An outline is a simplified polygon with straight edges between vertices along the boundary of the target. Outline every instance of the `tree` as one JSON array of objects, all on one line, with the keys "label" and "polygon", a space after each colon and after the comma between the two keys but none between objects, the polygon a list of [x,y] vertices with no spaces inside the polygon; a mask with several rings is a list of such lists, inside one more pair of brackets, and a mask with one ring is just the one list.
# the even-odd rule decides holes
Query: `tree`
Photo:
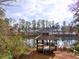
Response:
[{"label": "tree", "polygon": [[5,15],[4,8],[3,10],[0,6],[0,18],[4,17]]},{"label": "tree", "polygon": [[45,27],[47,33],[48,30],[48,20],[45,20]]},{"label": "tree", "polygon": [[5,22],[6,21],[8,25],[12,25],[17,21],[15,19],[9,18],[5,18]]},{"label": "tree", "polygon": [[26,32],[30,32],[31,26],[30,28],[31,23],[28,21],[26,21],[25,24],[25,34],[29,34]]},{"label": "tree", "polygon": [[[75,18],[74,22],[76,23],[79,22],[79,0],[76,0],[76,2],[70,6],[70,10],[75,13],[73,13],[74,15],[74,20]],[[76,25],[78,31],[79,33],[79,24]],[[71,6],[72,6],[72,7],[71,8]]]},{"label": "tree", "polygon": [[69,32],[72,33],[73,31],[73,24],[71,23],[67,26],[69,26]]},{"label": "tree", "polygon": [[34,20],[33,19],[32,24],[33,35],[35,35],[36,25],[36,20]]},{"label": "tree", "polygon": [[25,32],[26,31],[25,28],[25,20],[23,19],[19,19],[19,24],[20,32]]},{"label": "tree", "polygon": [[41,20],[41,31],[43,32],[45,28],[45,20]]},{"label": "tree", "polygon": [[[5,16],[5,9],[2,7],[8,5],[12,2],[9,1],[16,1],[14,0],[0,0],[0,18],[6,17]],[[9,4],[9,2],[10,2],[10,3]]]},{"label": "tree", "polygon": [[[10,27],[10,29],[9,29],[9,26],[8,23],[5,20],[0,19],[0,59],[3,59],[4,58],[4,59],[9,59],[10,58],[11,59],[12,57],[16,57],[19,58],[20,55],[23,54],[27,49],[25,43],[24,43],[24,39],[22,34],[16,35],[15,31],[11,29],[12,27]],[[14,34],[14,35],[11,35]],[[8,34],[10,34],[8,35]],[[11,56],[13,56],[11,57]]]},{"label": "tree", "polygon": [[42,20],[41,23],[43,31],[45,27],[45,20]]},{"label": "tree", "polygon": [[52,21],[52,33],[54,30],[55,26],[54,25],[54,21]]},{"label": "tree", "polygon": [[67,22],[63,21],[63,25],[61,29],[63,33],[65,33],[65,29],[66,23]]},{"label": "tree", "polygon": [[56,23],[56,28],[58,32],[60,28],[60,27],[59,23]]},{"label": "tree", "polygon": [[40,22],[42,20],[38,20],[37,23],[37,29],[40,29],[40,25],[41,27]]}]

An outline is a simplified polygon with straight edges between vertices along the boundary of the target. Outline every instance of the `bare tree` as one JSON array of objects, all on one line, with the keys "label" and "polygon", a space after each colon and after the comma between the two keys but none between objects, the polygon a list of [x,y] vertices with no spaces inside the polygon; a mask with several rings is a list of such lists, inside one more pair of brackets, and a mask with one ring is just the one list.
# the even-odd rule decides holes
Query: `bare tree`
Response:
[{"label": "bare tree", "polygon": [[65,29],[66,23],[67,22],[63,21],[63,25],[61,29],[64,35],[65,32]]},{"label": "bare tree", "polygon": [[44,32],[45,26],[45,20],[41,20],[41,26],[42,32]]},{"label": "bare tree", "polygon": [[9,6],[11,2],[15,1],[17,0],[0,0],[0,5],[8,6],[7,5]]},{"label": "bare tree", "polygon": [[28,21],[25,22],[25,26],[26,34],[29,30],[30,32],[30,27],[31,23]]},{"label": "bare tree", "polygon": [[14,0],[0,0],[0,18],[6,17],[5,16],[5,8],[4,10],[3,6],[7,6],[8,5],[9,6],[10,5],[12,1],[16,1]]},{"label": "bare tree", "polygon": [[60,26],[59,23],[56,23],[56,31],[59,33]]},{"label": "bare tree", "polygon": [[35,35],[36,27],[36,20],[33,20],[32,23],[33,34]]},{"label": "bare tree", "polygon": [[[74,19],[75,23],[79,22],[79,0],[76,0],[76,2],[70,6],[70,9],[73,13],[74,11],[74,17],[75,21]],[[79,34],[79,24],[76,25],[78,32]],[[71,8],[71,6],[72,6],[72,7]]]},{"label": "bare tree", "polygon": [[4,9],[0,7],[0,18],[4,17],[5,15],[5,11],[4,13],[5,10]]},{"label": "bare tree", "polygon": [[25,20],[23,19],[19,19],[19,27],[21,32],[25,32]]},{"label": "bare tree", "polygon": [[37,23],[37,29],[40,29],[41,25],[40,24],[40,20],[38,20]]},{"label": "bare tree", "polygon": [[46,33],[48,30],[48,20],[46,20],[45,23]]}]

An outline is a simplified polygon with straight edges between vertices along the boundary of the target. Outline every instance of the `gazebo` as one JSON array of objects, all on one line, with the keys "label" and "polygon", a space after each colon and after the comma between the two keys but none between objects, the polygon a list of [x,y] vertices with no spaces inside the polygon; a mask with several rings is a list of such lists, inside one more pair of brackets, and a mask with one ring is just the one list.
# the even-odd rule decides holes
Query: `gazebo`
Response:
[{"label": "gazebo", "polygon": [[54,35],[50,35],[49,33],[42,33],[42,34],[36,37],[35,39],[37,43],[37,46],[36,46],[38,53],[40,51],[44,53],[47,51],[52,52],[54,51],[52,50],[56,50],[56,48],[55,43],[53,43],[56,38]]}]

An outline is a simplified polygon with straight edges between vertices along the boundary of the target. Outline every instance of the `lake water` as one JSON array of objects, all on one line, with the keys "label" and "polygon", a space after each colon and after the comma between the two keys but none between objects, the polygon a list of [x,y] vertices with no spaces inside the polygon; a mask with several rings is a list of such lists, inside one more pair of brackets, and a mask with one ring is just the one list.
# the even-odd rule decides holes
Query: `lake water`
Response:
[{"label": "lake water", "polygon": [[[55,41],[51,41],[52,42],[54,42],[55,44],[55,42],[56,41],[56,45],[58,46],[56,47],[61,47],[66,46],[64,47],[69,47],[78,42],[74,37],[70,37],[72,38],[68,37],[62,38],[60,37],[57,41],[55,39]],[[26,39],[26,42],[27,46],[32,47],[30,48],[35,47],[36,43],[37,42],[33,39]]]}]

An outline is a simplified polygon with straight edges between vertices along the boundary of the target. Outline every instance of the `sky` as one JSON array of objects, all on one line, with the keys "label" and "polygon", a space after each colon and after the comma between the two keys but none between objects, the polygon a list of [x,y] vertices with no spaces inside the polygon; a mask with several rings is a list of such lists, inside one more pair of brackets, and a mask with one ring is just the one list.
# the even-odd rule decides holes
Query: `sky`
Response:
[{"label": "sky", "polygon": [[63,21],[70,22],[72,20],[73,16],[73,15],[70,11],[68,5],[69,5],[74,2],[71,0],[19,0],[15,3],[12,3],[16,5],[12,6],[9,6],[8,8],[8,6],[4,9],[6,9],[6,17],[7,17],[11,18],[9,17],[16,19],[16,20],[20,18],[31,21],[31,20],[35,19],[36,20],[43,19],[51,21],[54,20],[56,22],[62,23]]}]

